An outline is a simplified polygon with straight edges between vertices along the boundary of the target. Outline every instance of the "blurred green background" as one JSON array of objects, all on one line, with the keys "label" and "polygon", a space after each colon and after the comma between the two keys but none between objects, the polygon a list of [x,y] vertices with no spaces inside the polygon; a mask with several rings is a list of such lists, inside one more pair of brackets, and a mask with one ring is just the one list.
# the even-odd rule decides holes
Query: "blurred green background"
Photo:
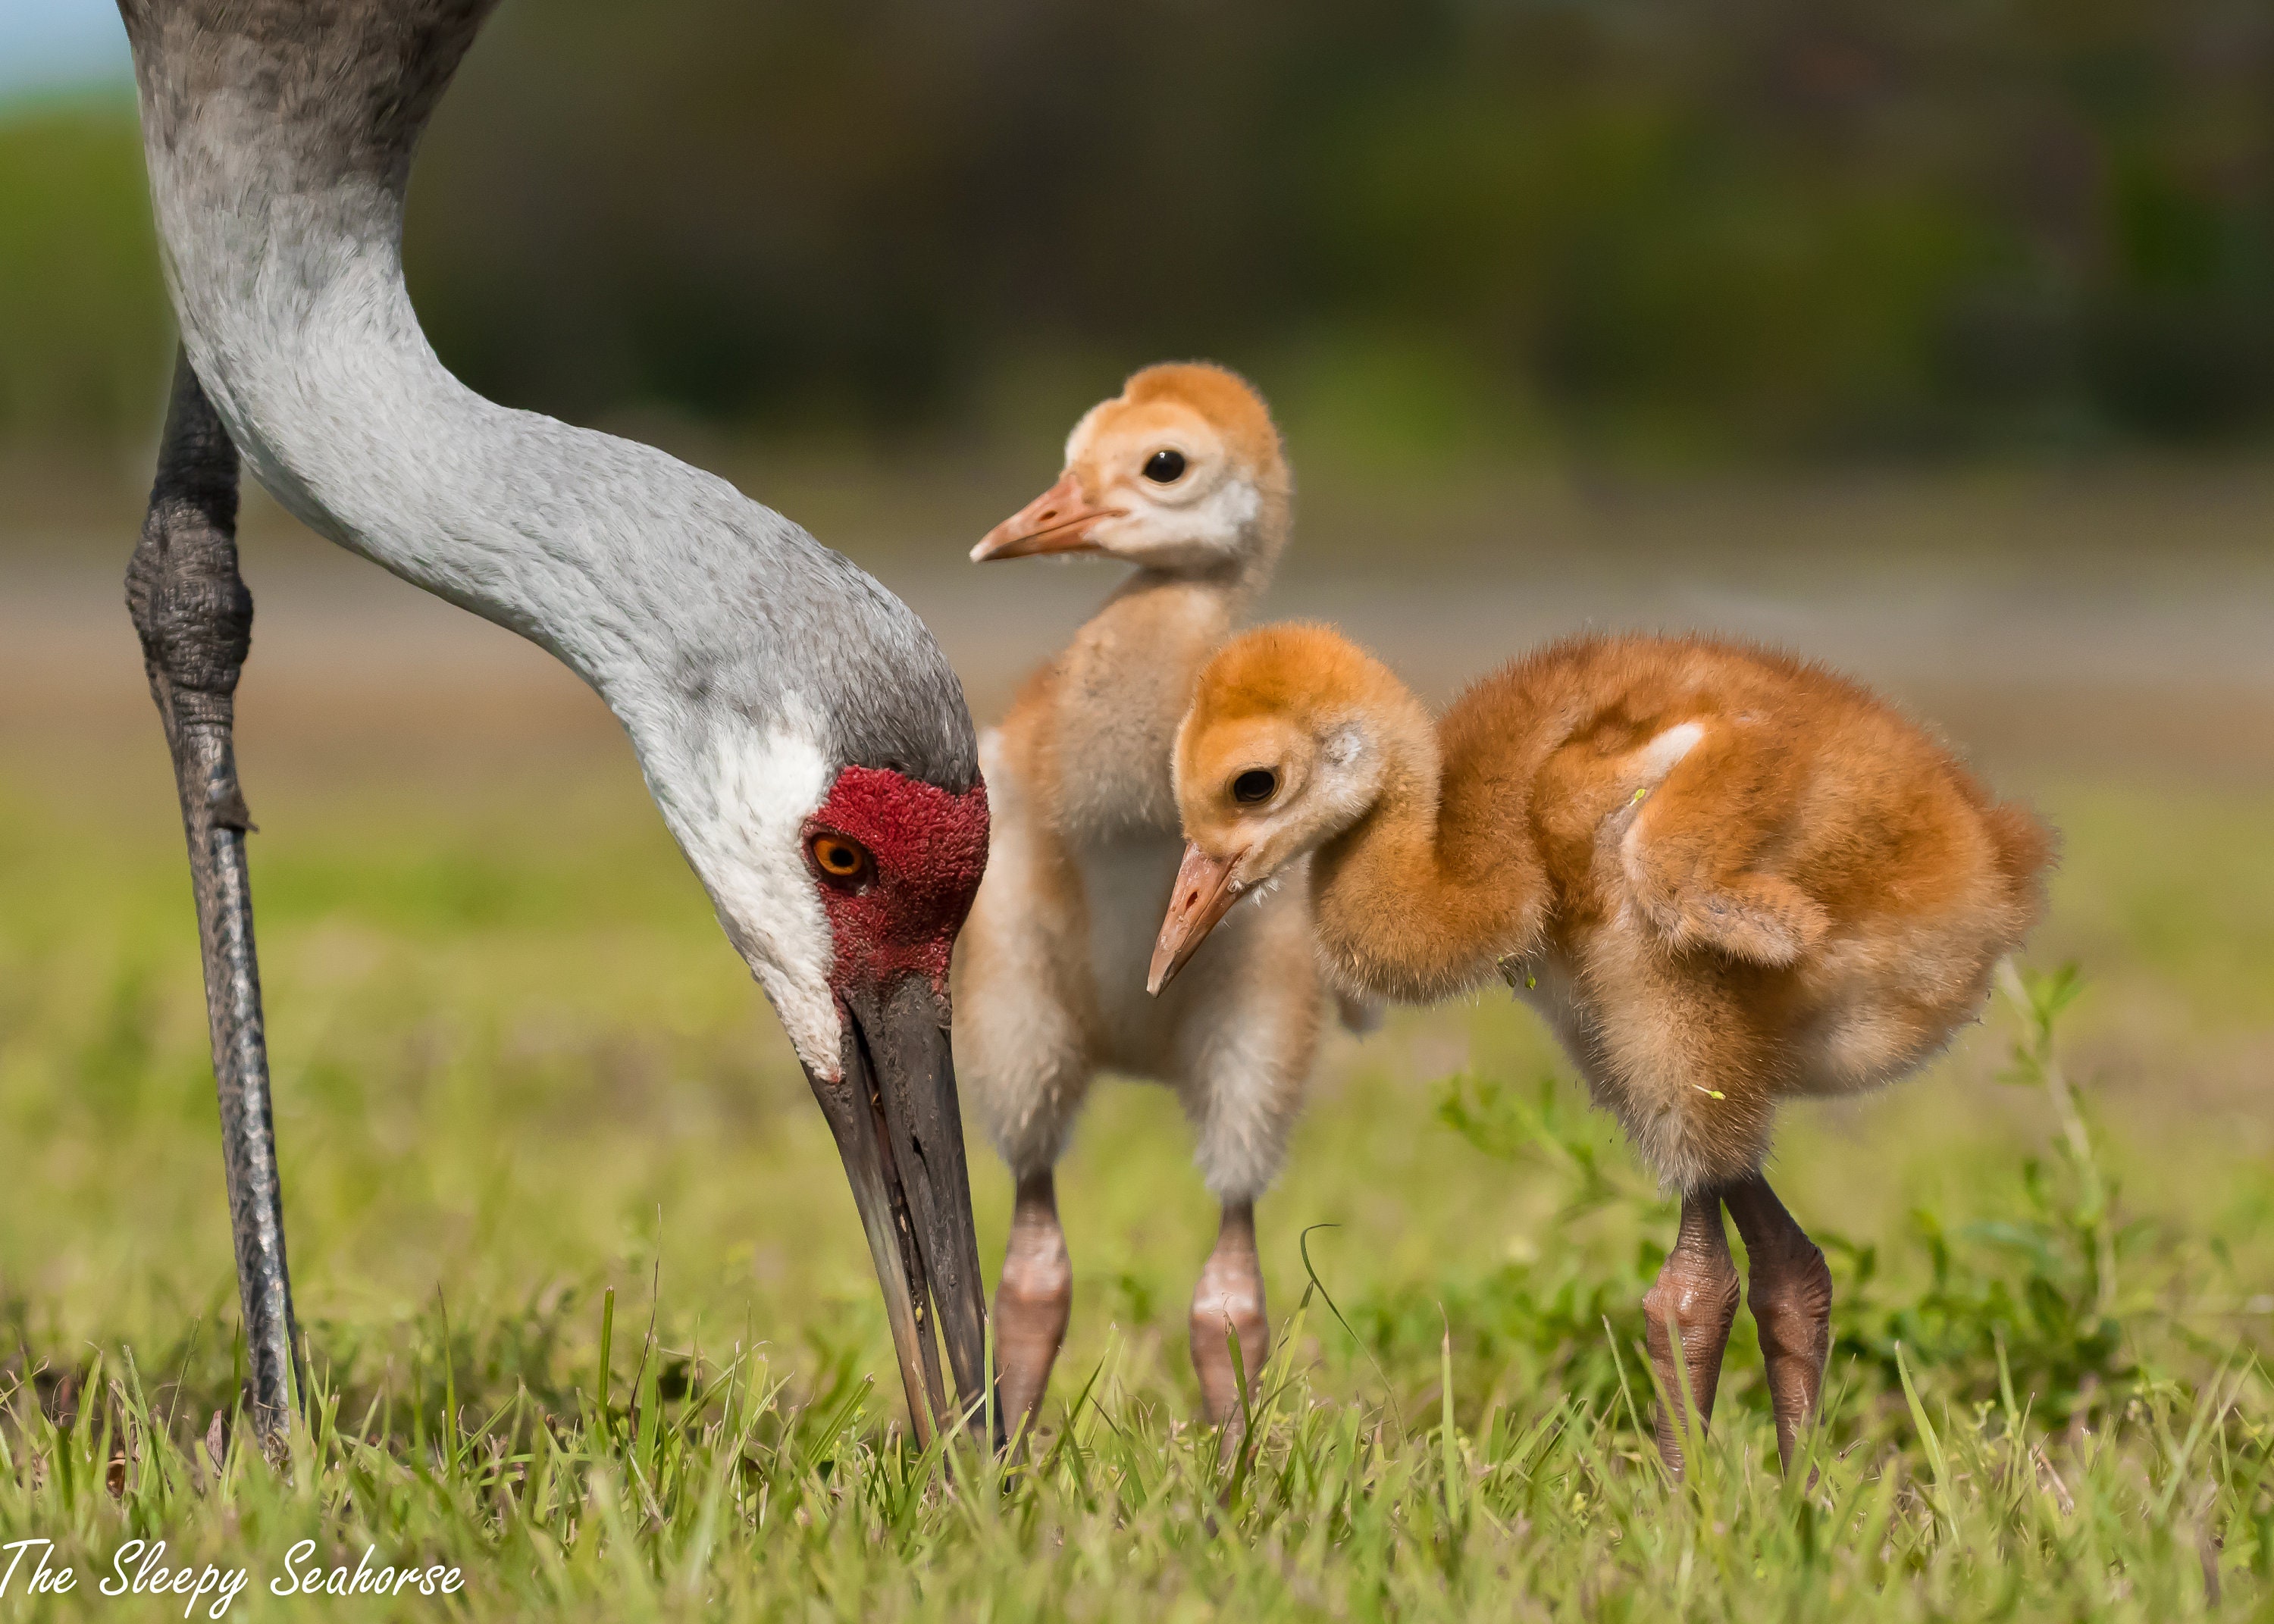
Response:
[{"label": "blurred green background", "polygon": [[[730,477],[872,569],[935,628],[985,722],[1113,583],[1109,566],[968,565],[969,543],[1050,482],[1074,416],[1150,359],[1205,354],[1253,375],[1279,411],[1300,485],[1297,538],[1261,612],[1337,620],[1436,699],[1528,643],[1589,626],[1739,634],[1842,665],[1943,729],[2001,793],[2031,798],[2067,840],[2031,964],[2083,967],[2059,1046],[2115,1193],[2078,1203],[2040,1090],[1999,1089],[2017,1028],[2005,1004],[1905,1088],[1788,1115],[1772,1173],[1839,1271],[1843,1447],[1908,1436],[1888,1349],[1901,1340],[1938,1405],[1990,1400],[2007,1354],[2054,1458],[2162,1459],[2139,1417],[2274,1335],[2274,15],[2263,0],[1252,0],[1240,5],[507,0],[439,114],[411,184],[410,284],[443,360],[492,396],[647,438]],[[438,1372],[478,1407],[526,1391],[564,1411],[596,1365],[600,1292],[654,1325],[674,1359],[757,1342],[794,1397],[831,1399],[891,1364],[851,1200],[784,1040],[659,823],[613,718],[550,657],[315,539],[248,491],[243,557],[260,610],[238,707],[298,1308],[344,1390],[439,1419]],[[192,1435],[230,1390],[234,1300],[192,917],[170,778],[118,586],[147,485],[171,342],[117,27],[105,0],[0,0],[0,1372],[59,1412],[91,1347],[133,1349]],[[1275,1311],[1299,1300],[1304,1230],[1352,1328],[1314,1316],[1296,1356],[1334,1403],[1427,1418],[1449,1370],[1462,1417],[1604,1394],[1673,1222],[1532,1019],[1489,998],[1330,1041],[1261,1237]],[[1110,1356],[1113,1414],[1189,1414],[1184,1311],[1214,1220],[1173,1101],[1159,1089],[1101,1088],[1061,1179],[1078,1283],[1059,1403]],[[2178,1580],[2241,1617],[2274,1549],[2261,1470],[2210,1545],[2123,1568],[2143,1620]],[[1766,1462],[1759,1368],[1741,1330],[1717,1426]],[[990,1277],[1011,1196],[1001,1163],[975,1147],[974,1190]],[[2102,1290],[2080,1261],[2086,1230],[2120,1241],[2120,1289]],[[38,19],[77,31],[68,71],[31,71]],[[1118,1572],[1091,1595],[1175,1612]],[[1552,1132],[1517,1132],[1545,1079]]]},{"label": "blurred green background", "polygon": [[[740,0],[512,0],[486,35],[438,120],[415,180],[407,250],[411,286],[445,361],[492,395],[583,420],[644,410],[738,430],[969,444],[1059,421],[1096,395],[1096,379],[1171,353],[1233,357],[1349,457],[1464,453],[1641,462],[2071,455],[2117,447],[2256,442],[2274,413],[2274,14],[2250,0],[1736,0],[1707,7],[1661,0],[1252,0],[1247,4],[797,5]],[[146,437],[158,397],[166,339],[127,94],[21,94],[0,106],[0,432],[13,437]]]}]

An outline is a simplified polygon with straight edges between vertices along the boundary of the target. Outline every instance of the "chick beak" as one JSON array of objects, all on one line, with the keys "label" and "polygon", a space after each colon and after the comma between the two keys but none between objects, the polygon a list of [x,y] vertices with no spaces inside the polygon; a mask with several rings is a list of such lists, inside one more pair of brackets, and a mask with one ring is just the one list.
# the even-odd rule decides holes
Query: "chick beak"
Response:
[{"label": "chick beak", "polygon": [[1244,852],[1221,858],[1209,854],[1196,843],[1191,843],[1183,859],[1149,967],[1148,993],[1156,996],[1197,951],[1206,937],[1242,894],[1244,888],[1232,880],[1232,872]]},{"label": "chick beak", "polygon": [[1122,510],[1094,505],[1082,492],[1076,475],[1069,469],[1053,486],[986,534],[969,554],[975,562],[1056,553],[1099,550],[1089,538],[1089,531],[1099,521],[1122,515]]}]

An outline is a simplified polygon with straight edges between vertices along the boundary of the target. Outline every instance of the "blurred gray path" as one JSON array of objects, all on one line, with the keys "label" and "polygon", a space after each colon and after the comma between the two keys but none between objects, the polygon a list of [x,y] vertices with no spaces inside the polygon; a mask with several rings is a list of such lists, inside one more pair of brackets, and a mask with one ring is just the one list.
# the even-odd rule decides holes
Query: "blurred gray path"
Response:
[{"label": "blurred gray path", "polygon": [[[1882,496],[1601,505],[1480,501],[1405,547],[1394,509],[1306,523],[1263,614],[1330,619],[1376,648],[1434,700],[1528,645],[1579,628],[1702,630],[1753,638],[1841,666],[1907,702],[1992,768],[2131,777],[2165,772],[2274,778],[2274,483],[2165,501],[2152,485],[2105,500],[1941,501]],[[606,738],[614,731],[603,709],[547,656],[272,518],[249,529],[245,564],[259,610],[243,704],[249,738],[414,741]],[[154,726],[117,583],[128,537],[107,556],[86,538],[30,537],[0,546],[0,733],[103,733]],[[953,538],[925,540],[933,523],[852,515],[814,524],[911,601],[943,639],[982,718],[999,714],[1020,675],[1056,648],[1118,576],[1102,560],[970,567],[960,511]]]}]

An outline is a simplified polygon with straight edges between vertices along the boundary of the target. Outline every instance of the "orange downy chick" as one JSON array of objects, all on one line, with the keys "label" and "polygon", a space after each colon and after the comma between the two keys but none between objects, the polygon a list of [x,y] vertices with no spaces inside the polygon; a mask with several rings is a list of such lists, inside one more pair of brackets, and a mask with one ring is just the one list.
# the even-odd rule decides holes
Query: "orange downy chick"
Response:
[{"label": "orange downy chick", "polygon": [[[1681,1393],[1670,1333],[1680,1331],[1689,1390],[1707,1416],[1738,1291],[1721,1218],[1725,1205],[1746,1239],[1782,1453],[1814,1410],[1828,1342],[1829,1273],[1761,1177],[1777,1105],[1795,1096],[1849,1094],[1895,1080],[1938,1052],[1983,1006],[1994,967],[2038,919],[2053,838],[2032,813],[1993,800],[1947,750],[1882,700],[1823,667],[1747,646],[1698,638],[1574,637],[1517,660],[1468,688],[1439,720],[1382,664],[1326,627],[1284,624],[1252,632],[1226,646],[1203,670],[1178,741],[1177,786],[1189,849],[1155,956],[1150,985],[1160,988],[1237,900],[1307,856],[1317,947],[1329,977],[1345,989],[1407,1003],[1429,1003],[1502,978],[1551,1025],[1600,1105],[1615,1113],[1645,1165],[1683,1197],[1683,1233],[1645,1307],[1665,1390]],[[1660,1446],[1679,1466],[1679,1425],[1661,1410]]]}]

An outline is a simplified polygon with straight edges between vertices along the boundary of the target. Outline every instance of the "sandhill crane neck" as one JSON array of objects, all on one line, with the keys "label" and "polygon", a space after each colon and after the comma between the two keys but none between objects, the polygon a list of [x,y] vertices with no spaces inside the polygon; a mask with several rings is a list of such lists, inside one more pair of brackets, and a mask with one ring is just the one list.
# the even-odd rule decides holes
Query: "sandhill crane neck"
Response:
[{"label": "sandhill crane neck", "polygon": [[[626,727],[656,801],[739,950],[779,1012],[843,1153],[891,1311],[895,1343],[919,1429],[945,1403],[929,1320],[934,1302],[965,1402],[983,1390],[983,1310],[948,1045],[947,955],[983,867],[988,816],[970,723],[953,673],[915,616],[858,568],[727,485],[648,447],[486,402],[448,374],[421,333],[400,272],[401,208],[416,140],[494,0],[120,0],[134,49],[153,196],[185,362],[138,575],[137,616],[175,749],[195,865],[221,861],[232,826],[209,805],[213,772],[174,724],[202,646],[226,629],[200,605],[244,597],[221,509],[157,500],[186,484],[234,491],[235,452],[297,517],[407,580],[539,643],[598,690]],[[213,900],[200,885],[208,938],[241,944],[236,986],[251,989],[249,1056],[259,1050],[248,900]],[[280,1228],[271,1263],[246,1264],[246,1303],[285,1301]],[[281,1387],[255,1395],[265,1411],[281,1409]],[[184,561],[211,570],[192,591]]]}]

